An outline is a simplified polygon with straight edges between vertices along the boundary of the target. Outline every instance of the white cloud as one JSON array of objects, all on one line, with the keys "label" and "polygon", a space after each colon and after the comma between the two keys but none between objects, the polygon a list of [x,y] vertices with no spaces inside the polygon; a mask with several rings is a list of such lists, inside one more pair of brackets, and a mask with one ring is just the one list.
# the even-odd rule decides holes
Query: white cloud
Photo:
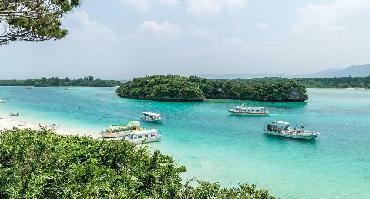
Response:
[{"label": "white cloud", "polygon": [[171,6],[175,6],[179,4],[179,1],[177,0],[159,0],[160,3],[164,5]]},{"label": "white cloud", "polygon": [[151,4],[151,0],[121,0],[122,3],[126,3],[129,4],[139,10],[144,12],[150,10],[152,5]]},{"label": "white cloud", "polygon": [[247,6],[247,0],[182,0],[184,1],[176,0],[120,0],[122,3],[131,5],[140,11],[145,12],[150,10],[156,5],[163,6],[168,6],[172,7],[177,5],[182,4],[184,8],[186,8],[188,12],[194,15],[213,15],[218,14],[225,10],[231,11],[237,9],[243,8]]},{"label": "white cloud", "polygon": [[188,6],[187,10],[191,13],[195,15],[212,15],[221,13],[224,10],[232,10],[238,8],[243,8],[247,6],[247,0],[186,0]]},{"label": "white cloud", "polygon": [[94,40],[97,42],[102,41],[106,42],[107,41],[116,41],[120,38],[112,28],[108,26],[102,24],[95,20],[91,19],[91,18],[87,12],[83,10],[79,11],[77,11],[68,16],[67,20],[69,20],[76,25],[74,29],[73,27],[70,31],[70,35],[67,37],[81,41]]},{"label": "white cloud", "polygon": [[214,32],[210,30],[205,29],[195,28],[191,27],[193,28],[188,28],[187,31],[189,34],[190,35],[201,39],[204,40],[212,41],[217,39],[218,35]]},{"label": "white cloud", "polygon": [[262,31],[265,30],[269,29],[270,25],[269,23],[265,22],[257,22],[255,25],[255,26],[257,29]]},{"label": "white cloud", "polygon": [[343,31],[347,29],[347,27],[345,23],[345,19],[360,12],[370,8],[370,0],[336,0],[335,2],[328,4],[311,4],[301,7],[296,10],[296,14],[298,17],[298,23],[292,29],[296,32],[316,31],[323,32],[329,33],[327,32]]},{"label": "white cloud", "polygon": [[181,33],[182,31],[182,27],[176,24],[171,23],[167,21],[162,22],[150,21],[144,21],[137,29],[137,33],[138,33],[142,35],[156,36],[159,37],[175,37]]},{"label": "white cloud", "polygon": [[169,6],[175,6],[180,2],[177,0],[121,0],[122,3],[129,4],[134,7],[140,11],[145,12],[150,10],[153,6],[155,4]]},{"label": "white cloud", "polygon": [[135,32],[129,33],[129,37],[145,36],[146,37],[155,37],[163,39],[175,39],[184,40],[188,39],[190,40],[195,39],[200,42],[214,42],[220,39],[219,35],[215,32],[211,30],[190,26],[184,26],[167,21],[159,22],[152,20],[142,22],[137,28]]}]

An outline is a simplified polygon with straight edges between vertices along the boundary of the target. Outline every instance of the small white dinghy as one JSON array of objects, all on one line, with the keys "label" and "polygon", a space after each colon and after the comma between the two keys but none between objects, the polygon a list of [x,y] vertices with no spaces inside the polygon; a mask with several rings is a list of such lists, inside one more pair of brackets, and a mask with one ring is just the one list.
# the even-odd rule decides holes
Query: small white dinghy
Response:
[{"label": "small white dinghy", "polygon": [[304,129],[303,125],[301,128],[293,127],[292,128],[288,122],[280,121],[273,121],[272,123],[268,124],[267,125],[265,131],[267,134],[274,135],[291,138],[300,139],[314,139],[319,136],[319,132],[315,131],[310,131],[304,130]]}]

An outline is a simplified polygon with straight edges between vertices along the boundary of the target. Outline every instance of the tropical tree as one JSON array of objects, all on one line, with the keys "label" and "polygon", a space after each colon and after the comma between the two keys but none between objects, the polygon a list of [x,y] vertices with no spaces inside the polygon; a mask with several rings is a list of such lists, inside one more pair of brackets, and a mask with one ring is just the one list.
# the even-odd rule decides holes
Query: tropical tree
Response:
[{"label": "tropical tree", "polygon": [[64,15],[80,4],[80,0],[0,0],[0,45],[7,44],[12,41],[34,41],[57,40],[67,36],[68,31],[62,27],[61,19]]}]

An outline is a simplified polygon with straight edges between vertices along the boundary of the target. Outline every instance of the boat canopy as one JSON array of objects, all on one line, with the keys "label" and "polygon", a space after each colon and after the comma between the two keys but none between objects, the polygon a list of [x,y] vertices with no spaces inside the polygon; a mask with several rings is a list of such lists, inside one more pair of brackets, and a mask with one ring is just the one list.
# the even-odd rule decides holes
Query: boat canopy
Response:
[{"label": "boat canopy", "polygon": [[146,116],[151,116],[158,117],[161,115],[156,113],[150,112],[142,112],[142,114]]},{"label": "boat canopy", "polygon": [[140,127],[140,122],[138,121],[132,121],[128,123],[127,126],[128,127]]},{"label": "boat canopy", "polygon": [[237,106],[236,109],[239,110],[250,110],[253,111],[251,110],[256,111],[254,110],[264,111],[265,109],[265,107],[249,107],[245,106],[241,105],[243,106]]},{"label": "boat canopy", "polygon": [[278,126],[289,126],[290,124],[290,123],[282,121],[273,121],[272,123],[277,125]]}]

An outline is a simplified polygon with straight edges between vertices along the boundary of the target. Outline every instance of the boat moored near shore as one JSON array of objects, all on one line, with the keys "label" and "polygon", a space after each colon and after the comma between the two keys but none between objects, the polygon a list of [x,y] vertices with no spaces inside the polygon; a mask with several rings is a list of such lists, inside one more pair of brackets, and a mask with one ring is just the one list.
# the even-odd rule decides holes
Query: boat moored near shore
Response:
[{"label": "boat moored near shore", "polygon": [[104,139],[115,138],[119,138],[124,136],[130,132],[143,130],[145,129],[141,128],[140,123],[139,121],[132,121],[125,125],[111,125],[105,130],[101,132],[102,138]]},{"label": "boat moored near shore", "polygon": [[314,139],[319,136],[319,132],[315,131],[310,131],[304,130],[303,126],[300,128],[295,127],[291,127],[290,123],[282,121],[275,121],[271,122],[273,123],[267,124],[265,131],[267,134],[274,135],[291,138],[300,139]]},{"label": "boat moored near shore", "polygon": [[107,129],[101,133],[103,139],[114,140],[126,140],[132,143],[137,144],[142,144],[161,141],[160,140],[160,136],[161,137],[160,133],[155,129],[147,130],[141,127],[139,121],[134,121],[130,122],[126,125],[112,125]]},{"label": "boat moored near shore", "polygon": [[245,106],[245,104],[240,105],[242,106],[236,106],[235,108],[227,110],[231,113],[237,115],[257,116],[268,116],[270,114],[269,111],[267,111],[265,107],[249,107]]},{"label": "boat moored near shore", "polygon": [[125,136],[124,137],[123,139],[135,144],[143,144],[155,142],[159,142],[161,137],[160,133],[156,129],[153,129],[149,130],[144,130],[140,131],[132,132]]}]

